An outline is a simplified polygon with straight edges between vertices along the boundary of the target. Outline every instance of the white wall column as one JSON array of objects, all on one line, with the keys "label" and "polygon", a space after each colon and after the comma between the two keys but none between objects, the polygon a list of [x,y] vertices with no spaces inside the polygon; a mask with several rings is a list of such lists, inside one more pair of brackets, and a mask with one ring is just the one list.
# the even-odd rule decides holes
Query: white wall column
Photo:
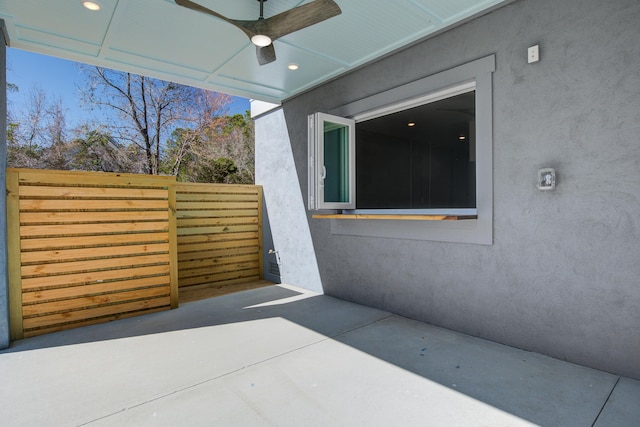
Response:
[{"label": "white wall column", "polygon": [[[280,268],[281,282],[318,292],[323,292],[318,265],[309,227],[307,213],[301,192],[286,121],[283,110],[277,106],[272,105],[270,109],[261,109],[257,111],[263,114],[255,119],[255,138],[256,184],[262,185],[265,203],[267,210],[273,239],[274,249],[278,251],[281,262]],[[252,102],[252,113],[256,117],[256,109]]]}]

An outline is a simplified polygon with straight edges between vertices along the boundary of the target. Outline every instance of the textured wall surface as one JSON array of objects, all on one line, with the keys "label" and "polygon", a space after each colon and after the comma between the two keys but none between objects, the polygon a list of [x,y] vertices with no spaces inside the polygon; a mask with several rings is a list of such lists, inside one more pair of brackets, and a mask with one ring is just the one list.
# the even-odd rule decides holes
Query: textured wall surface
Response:
[{"label": "textured wall surface", "polygon": [[[295,163],[292,151],[292,145],[289,140],[284,116],[282,109],[278,109],[270,114],[256,121],[255,133],[256,137],[256,184],[263,185],[263,194],[273,241],[274,249],[278,251],[281,260],[280,271],[281,282],[291,284],[302,283],[305,288],[322,293],[322,287],[305,208],[296,173],[296,164],[304,163],[304,172],[306,172],[306,163],[299,159]],[[306,134],[306,118],[304,116],[302,125]],[[306,151],[306,135],[303,141]],[[265,258],[266,261],[273,258]]]},{"label": "textured wall surface", "polygon": [[[602,2],[594,0],[520,0],[284,103],[283,110],[299,181],[296,188],[275,179],[264,183],[266,200],[277,195],[277,204],[306,195],[306,114],[328,110],[494,53],[497,67],[493,77],[494,245],[483,245],[331,235],[329,221],[307,217],[325,294],[380,308],[462,332],[623,375],[640,378],[640,71],[640,2],[633,0]],[[535,188],[537,169],[554,166],[559,177],[557,190],[543,193]],[[274,229],[274,239],[306,239],[304,226]],[[271,156],[257,165],[259,176],[268,176],[282,166]],[[314,288],[318,285],[303,274],[289,274],[292,284]],[[527,47],[540,44],[541,62],[526,64]],[[275,125],[273,116],[257,119]],[[281,214],[270,208],[271,221]]]}]

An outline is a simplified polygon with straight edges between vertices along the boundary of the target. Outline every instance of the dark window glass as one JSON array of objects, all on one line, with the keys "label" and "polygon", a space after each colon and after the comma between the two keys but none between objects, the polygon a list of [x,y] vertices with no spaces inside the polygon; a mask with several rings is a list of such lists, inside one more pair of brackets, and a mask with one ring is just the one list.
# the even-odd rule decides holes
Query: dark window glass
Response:
[{"label": "dark window glass", "polygon": [[476,208],[475,179],[475,92],[469,92],[356,124],[356,205],[358,209],[413,209]]}]

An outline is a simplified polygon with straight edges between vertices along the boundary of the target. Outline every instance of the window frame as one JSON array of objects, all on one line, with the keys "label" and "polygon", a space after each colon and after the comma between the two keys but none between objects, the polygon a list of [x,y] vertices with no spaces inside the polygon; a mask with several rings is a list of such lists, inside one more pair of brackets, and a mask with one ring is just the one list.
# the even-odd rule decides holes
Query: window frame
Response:
[{"label": "window frame", "polygon": [[[309,167],[308,176],[308,202],[309,210],[340,210],[355,209],[356,204],[355,167],[355,120],[319,112],[308,116],[308,163]],[[346,185],[348,189],[348,202],[326,202],[324,196],[324,183],[326,176],[326,171],[324,153],[325,140],[324,126],[325,122],[342,125],[348,129],[347,142],[348,146],[347,173],[348,181]]]},{"label": "window frame", "polygon": [[461,221],[419,221],[375,220],[367,219],[351,220],[331,219],[331,234],[381,237],[483,244],[491,245],[493,241],[493,123],[492,75],[495,70],[495,55],[491,55],[423,78],[342,106],[328,112],[334,116],[361,120],[365,117],[373,117],[379,113],[388,114],[416,103],[424,103],[429,96],[437,97],[439,93],[445,95],[448,91],[469,84],[475,85],[476,103],[476,219]]}]

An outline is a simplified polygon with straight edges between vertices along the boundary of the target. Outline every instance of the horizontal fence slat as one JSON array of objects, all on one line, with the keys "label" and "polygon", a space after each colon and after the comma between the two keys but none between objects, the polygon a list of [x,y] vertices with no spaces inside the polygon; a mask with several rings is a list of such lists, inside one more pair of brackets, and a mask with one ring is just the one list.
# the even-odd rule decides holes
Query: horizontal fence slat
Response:
[{"label": "horizontal fence slat", "polygon": [[248,246],[246,247],[229,248],[194,252],[185,252],[179,253],[178,258],[179,262],[191,261],[201,259],[212,259],[222,257],[229,257],[239,255],[246,255],[253,254],[257,257],[259,255],[257,247]]},{"label": "horizontal fence slat", "polygon": [[10,172],[19,172],[19,184],[73,185],[112,186],[145,187],[167,187],[175,184],[175,177],[171,176],[163,176],[121,173],[104,173],[73,171],[63,171],[41,170],[12,168],[7,170]]},{"label": "horizontal fence slat", "polygon": [[22,266],[21,271],[23,278],[30,276],[39,275],[65,274],[83,271],[88,271],[103,270],[117,268],[128,268],[143,265],[169,263],[168,254],[164,253],[163,254],[131,256],[127,256],[120,258],[110,258],[95,260],[90,260],[63,262],[46,264],[44,263]]},{"label": "horizontal fence slat", "polygon": [[168,222],[163,221],[161,222],[140,222],[118,223],[106,223],[92,224],[88,226],[84,224],[66,224],[44,225],[24,225],[20,227],[20,234],[22,237],[41,236],[75,235],[90,234],[122,233],[129,232],[144,232],[169,231],[169,226]]},{"label": "horizontal fence slat", "polygon": [[182,291],[191,291],[197,289],[221,289],[226,287],[230,287],[234,285],[249,285],[251,288],[259,279],[247,277],[242,277],[238,278],[229,279],[221,280],[217,280],[214,282],[203,283],[186,286],[183,286],[179,289]]},{"label": "horizontal fence slat", "polygon": [[160,305],[160,307],[133,311],[124,313],[117,313],[113,315],[108,315],[81,321],[74,323],[61,323],[48,327],[28,330],[24,332],[24,337],[26,338],[44,334],[86,326],[103,323],[110,321],[154,313],[168,310],[168,307]]},{"label": "horizontal fence slat", "polygon": [[35,317],[24,319],[23,324],[25,329],[54,325],[54,324],[84,320],[106,315],[111,315],[115,314],[141,310],[163,306],[169,306],[170,302],[170,296],[162,297],[120,304],[109,305],[88,310],[82,310],[70,312]]},{"label": "horizontal fence slat", "polygon": [[180,280],[179,285],[181,287],[186,287],[196,285],[220,282],[221,281],[235,279],[240,279],[248,281],[258,280],[260,272],[258,268],[245,270],[212,274],[206,274],[198,276],[184,278]]},{"label": "horizontal fence slat", "polygon": [[171,269],[167,263],[159,265],[131,268],[79,273],[53,276],[41,276],[22,279],[22,285],[23,291],[52,288],[66,285],[68,286],[97,283],[113,280],[123,280],[129,278],[134,278],[142,276],[160,275],[168,275]]},{"label": "horizontal fence slat", "polygon": [[153,232],[149,233],[124,234],[98,235],[85,235],[69,237],[37,238],[21,239],[21,248],[23,251],[34,250],[47,250],[55,248],[87,247],[96,246],[112,246],[123,245],[133,243],[145,243],[168,242],[169,236],[167,232]]},{"label": "horizontal fence slat", "polygon": [[163,189],[118,188],[100,187],[69,187],[47,186],[23,186],[20,187],[19,194],[21,198],[37,197],[54,198],[96,198],[101,199],[105,198],[150,199],[168,199],[168,191]]},{"label": "horizontal fence slat", "polygon": [[250,193],[241,194],[208,193],[176,193],[176,200],[179,202],[199,201],[224,202],[228,202],[232,201],[237,202],[239,201],[257,203],[258,201],[258,194],[248,194]]},{"label": "horizontal fence slat", "polygon": [[226,210],[245,209],[255,209],[256,205],[256,202],[183,202],[177,201],[177,207],[178,211],[189,210],[218,210],[222,211]]},{"label": "horizontal fence slat", "polygon": [[218,234],[211,234],[191,235],[177,236],[177,241],[180,248],[180,245],[196,243],[215,242],[233,241],[237,240],[252,239],[257,239],[259,238],[257,230],[252,232],[241,232]]},{"label": "horizontal fence slat", "polygon": [[233,193],[257,193],[259,188],[258,186],[250,184],[237,184],[231,185],[227,184],[205,183],[193,183],[177,182],[175,185],[176,193],[210,193],[214,192]]},{"label": "horizontal fence slat", "polygon": [[258,262],[259,261],[257,252],[252,254],[246,254],[227,257],[220,257],[204,259],[184,261],[179,265],[179,271],[200,268],[218,267],[222,268],[227,267],[228,270],[239,269],[245,268],[246,263]]},{"label": "horizontal fence slat", "polygon": [[179,269],[179,278],[184,278],[197,276],[211,274],[228,272],[245,270],[257,268],[259,263],[256,259],[256,261],[249,261],[230,264],[218,265],[212,265],[200,268]]},{"label": "horizontal fence slat", "polygon": [[44,263],[55,261],[71,260],[81,258],[91,258],[108,257],[149,253],[155,253],[159,252],[168,253],[169,249],[169,242],[165,243],[137,245],[118,246],[114,246],[98,248],[88,248],[48,251],[21,252],[21,260],[23,264],[39,262]]},{"label": "horizontal fence slat", "polygon": [[59,312],[83,309],[90,309],[108,304],[118,303],[147,298],[153,298],[163,296],[168,296],[170,293],[169,285],[165,286],[142,289],[89,296],[84,296],[63,300],[23,306],[23,316],[27,319],[33,316]]},{"label": "horizontal fence slat", "polygon": [[258,208],[254,209],[235,209],[213,210],[184,210],[178,212],[178,219],[201,218],[209,218],[232,217],[247,217],[258,216]]},{"label": "horizontal fence slat", "polygon": [[168,210],[160,210],[156,211],[124,211],[102,212],[97,215],[93,212],[23,212],[20,216],[20,220],[22,224],[46,223],[89,222],[99,222],[148,221],[168,221],[169,215]]},{"label": "horizontal fence slat", "polygon": [[178,236],[186,235],[201,234],[231,233],[237,232],[258,231],[258,224],[251,225],[234,225],[224,226],[210,227],[188,228],[178,229],[177,232]]},{"label": "horizontal fence slat", "polygon": [[257,224],[258,220],[257,215],[253,217],[246,217],[224,218],[194,218],[189,219],[179,218],[177,221],[177,225],[178,229],[184,228],[195,227],[209,226],[228,225],[251,224]]},{"label": "horizontal fence slat", "polygon": [[83,211],[106,210],[129,210],[133,209],[142,210],[154,210],[167,209],[167,201],[151,199],[145,200],[114,200],[110,199],[98,200],[64,199],[48,200],[50,199],[20,199],[19,204],[21,211],[43,211],[60,210],[65,211],[72,210]]},{"label": "horizontal fence slat", "polygon": [[258,251],[258,239],[241,239],[243,240],[238,240],[218,242],[192,243],[182,244],[178,246],[179,255],[189,256],[189,253],[198,252],[205,252],[223,249],[227,249],[231,250],[235,248],[239,248],[250,247],[256,251]]},{"label": "horizontal fence slat", "polygon": [[164,276],[146,277],[120,281],[116,281],[105,283],[101,283],[90,285],[84,285],[60,288],[29,292],[22,293],[22,300],[23,304],[30,304],[57,299],[72,298],[83,295],[101,294],[105,292],[114,292],[140,288],[159,286],[163,285],[170,286],[169,276]]}]

